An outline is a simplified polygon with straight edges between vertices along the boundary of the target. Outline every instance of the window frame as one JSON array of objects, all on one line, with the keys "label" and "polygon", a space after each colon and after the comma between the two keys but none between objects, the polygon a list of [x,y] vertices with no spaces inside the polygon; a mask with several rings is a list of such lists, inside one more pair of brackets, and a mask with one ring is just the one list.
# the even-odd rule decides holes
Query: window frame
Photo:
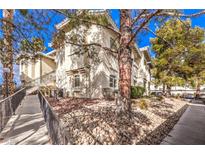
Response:
[{"label": "window frame", "polygon": [[115,41],[111,36],[110,39],[110,48],[113,49],[117,49],[117,45]]},{"label": "window frame", "polygon": [[114,75],[110,75],[109,78],[109,87],[114,88],[118,87],[117,86],[117,77]]},{"label": "window frame", "polygon": [[74,76],[74,88],[79,88],[80,86],[80,76],[81,75],[77,74],[75,75]]}]

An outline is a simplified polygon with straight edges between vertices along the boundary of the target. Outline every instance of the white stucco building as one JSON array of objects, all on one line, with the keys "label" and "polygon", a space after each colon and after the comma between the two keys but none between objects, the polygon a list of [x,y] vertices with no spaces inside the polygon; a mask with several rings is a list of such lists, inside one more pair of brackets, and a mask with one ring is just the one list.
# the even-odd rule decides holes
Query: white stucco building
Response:
[{"label": "white stucco building", "polygon": [[[66,38],[70,38],[74,34],[80,37],[83,33],[84,37],[84,41],[88,44],[97,44],[102,47],[97,46],[93,49],[89,48],[89,50],[85,52],[85,49],[80,47],[76,45],[65,42],[65,45],[58,49],[52,51],[51,53],[54,57],[56,65],[55,69],[56,77],[56,85],[59,89],[63,89],[67,96],[74,97],[78,97],[101,98],[106,97],[113,94],[114,91],[118,90],[118,78],[119,80],[118,66],[117,53],[105,49],[107,48],[116,49],[119,45],[119,40],[116,40],[117,36],[117,33],[104,27],[92,24],[94,25],[87,27],[80,25],[76,28],[74,28],[65,34]],[[150,78],[150,61],[149,48],[147,47],[139,49],[136,44],[132,51],[132,78],[131,85],[138,85],[146,87],[146,94],[150,93],[149,92]],[[104,15],[107,19],[112,27],[115,31],[119,31],[112,19],[108,14],[104,12]],[[55,26],[59,31],[70,22],[67,19]],[[78,52],[78,54],[74,53]]]},{"label": "white stucco building", "polygon": [[[34,84],[39,85],[42,83],[43,83],[43,77],[51,73],[51,72],[55,72],[56,69],[55,56],[51,55],[50,53],[48,54],[39,53],[36,57],[35,59],[31,57],[29,59],[29,57],[21,59],[19,63],[19,69],[21,82],[23,83],[27,82],[27,83],[35,80]],[[55,81],[53,80],[51,81],[47,81],[46,84],[49,85],[55,85]]]}]

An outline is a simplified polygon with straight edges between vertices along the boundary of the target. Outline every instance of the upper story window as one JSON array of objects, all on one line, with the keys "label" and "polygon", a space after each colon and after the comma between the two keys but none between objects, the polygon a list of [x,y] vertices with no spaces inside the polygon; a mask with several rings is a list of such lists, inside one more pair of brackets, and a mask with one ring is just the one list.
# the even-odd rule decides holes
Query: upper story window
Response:
[{"label": "upper story window", "polygon": [[80,87],[80,75],[75,75],[74,78],[74,87]]},{"label": "upper story window", "polygon": [[115,49],[116,50],[117,49],[116,40],[114,40],[111,36],[110,39],[110,47],[111,49]]},{"label": "upper story window", "polygon": [[110,75],[110,87],[115,88],[116,88],[116,80],[117,82],[116,76],[112,75]]}]

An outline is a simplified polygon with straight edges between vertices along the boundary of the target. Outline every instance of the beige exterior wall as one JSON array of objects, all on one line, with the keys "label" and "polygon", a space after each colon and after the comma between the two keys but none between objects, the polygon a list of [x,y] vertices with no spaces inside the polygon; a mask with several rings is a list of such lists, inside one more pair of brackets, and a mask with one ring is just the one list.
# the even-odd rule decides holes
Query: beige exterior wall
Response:
[{"label": "beige exterior wall", "polygon": [[[103,91],[105,88],[109,88],[112,90],[118,89],[118,80],[119,78],[117,57],[104,50],[101,47],[97,52],[99,59],[99,63],[94,63],[91,58],[89,61],[90,65],[90,69],[85,68],[84,61],[84,56],[75,55],[69,56],[75,51],[75,47],[69,44],[66,44],[65,48],[60,50],[56,52],[56,62],[57,66],[56,73],[56,83],[57,87],[62,89],[66,92],[71,96],[86,97],[99,98],[103,97]],[[92,25],[88,31],[87,36],[87,43],[98,43],[105,47],[110,48],[110,40],[111,38],[115,40],[117,36],[111,31],[95,25]],[[138,49],[135,51],[140,53],[137,54],[132,53],[132,58],[134,59],[133,63],[132,80],[132,85],[137,84],[133,81],[137,81],[138,84],[140,80],[139,77],[139,67],[141,67],[145,75],[147,80],[149,79],[149,75],[147,69],[144,65],[143,60],[143,54],[141,54]],[[74,76],[79,74],[80,78],[80,88],[74,88]],[[116,76],[116,88],[110,87],[110,75]],[[80,33],[85,29],[82,27],[77,30],[72,30],[76,33]],[[66,34],[69,36],[71,32]]]},{"label": "beige exterior wall", "polygon": [[54,61],[55,60],[48,59],[50,58],[42,57],[41,56],[42,66],[42,75],[44,75],[56,70],[56,65]]},{"label": "beige exterior wall", "polygon": [[[39,58],[35,60],[36,61],[30,59],[28,60],[21,60],[20,63],[20,74],[21,80],[23,80],[27,82],[34,80],[39,78],[39,85],[40,83],[40,77],[46,74],[56,70],[56,65],[54,61],[54,60],[51,59],[43,56],[40,56]],[[52,83],[50,84],[55,85],[55,83]]]}]

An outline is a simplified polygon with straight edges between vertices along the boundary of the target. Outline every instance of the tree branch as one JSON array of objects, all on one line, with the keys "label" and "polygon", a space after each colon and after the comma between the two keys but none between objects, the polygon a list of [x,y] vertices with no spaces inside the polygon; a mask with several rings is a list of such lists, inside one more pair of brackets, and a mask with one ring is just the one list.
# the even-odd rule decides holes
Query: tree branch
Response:
[{"label": "tree branch", "polygon": [[53,10],[55,11],[66,16],[68,18],[74,18],[80,21],[85,22],[96,25],[106,28],[118,34],[119,35],[121,35],[120,32],[111,27],[112,26],[105,25],[98,23],[88,20],[83,19],[78,17],[77,18],[72,16],[69,16],[69,15],[65,13],[60,10]]},{"label": "tree branch", "polygon": [[132,22],[132,27],[134,25],[136,21],[138,21],[141,17],[146,11],[146,9],[144,9],[138,16],[134,18]]},{"label": "tree branch", "polygon": [[133,40],[141,29],[143,29],[143,28],[151,19],[152,18],[162,11],[163,10],[156,10],[156,11],[147,17],[147,18],[139,27],[135,32],[128,43],[127,46],[129,46],[129,45]]},{"label": "tree branch", "polygon": [[[68,43],[72,45],[74,45],[80,47],[87,47],[94,46],[99,47],[103,49],[112,53],[117,53],[117,51],[115,51],[107,47],[102,46],[101,44],[95,43],[81,44],[73,42],[66,40],[66,43]],[[81,52],[76,52],[70,55],[69,56],[80,53]]]},{"label": "tree branch", "polygon": [[[168,16],[177,17],[175,16],[189,18],[193,17],[197,17],[201,15],[205,14],[205,10],[204,10],[202,11],[201,11],[197,13],[187,15],[185,14],[173,12],[163,11],[160,13],[155,16]],[[149,13],[147,14],[141,15],[140,19],[141,18],[145,18],[148,14],[149,15]]]}]

